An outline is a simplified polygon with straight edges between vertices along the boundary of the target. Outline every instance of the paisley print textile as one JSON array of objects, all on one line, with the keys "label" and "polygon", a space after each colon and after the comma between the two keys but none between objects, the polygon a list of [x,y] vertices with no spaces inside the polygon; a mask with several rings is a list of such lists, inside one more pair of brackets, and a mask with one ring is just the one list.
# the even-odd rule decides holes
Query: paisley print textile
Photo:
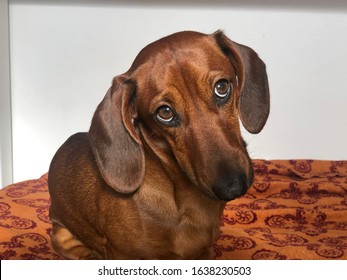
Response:
[{"label": "paisley print textile", "polygon": [[[245,196],[227,203],[221,221],[220,236],[214,246],[215,259],[259,259],[266,260],[275,259],[279,260],[294,259],[347,259],[347,161],[289,160],[253,160],[255,175],[254,184]],[[51,226],[49,218],[49,209],[50,201],[47,186],[47,173],[38,179],[17,183],[0,190],[0,259],[62,259],[52,248],[50,244],[50,236]]]},{"label": "paisley print textile", "polygon": [[[215,259],[277,259],[281,260],[290,259],[347,259],[347,161],[290,160],[289,161],[281,160],[274,161],[254,160],[255,177],[254,184],[245,196],[230,202],[226,205],[222,219],[221,238],[215,243]],[[250,245],[253,240],[253,245],[244,248],[232,246],[235,238],[247,238]],[[229,241],[230,245],[226,245]]]}]

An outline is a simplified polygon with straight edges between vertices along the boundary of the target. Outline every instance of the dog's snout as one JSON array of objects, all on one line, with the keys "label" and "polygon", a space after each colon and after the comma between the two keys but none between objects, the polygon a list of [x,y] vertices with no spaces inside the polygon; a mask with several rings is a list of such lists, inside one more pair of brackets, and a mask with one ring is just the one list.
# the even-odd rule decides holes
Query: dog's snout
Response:
[{"label": "dog's snout", "polygon": [[250,180],[247,179],[247,176],[243,173],[239,173],[237,174],[233,174],[229,176],[226,178],[222,178],[214,185],[212,189],[215,194],[220,200],[227,201],[233,200],[239,197],[240,197],[246,193],[250,185]]}]

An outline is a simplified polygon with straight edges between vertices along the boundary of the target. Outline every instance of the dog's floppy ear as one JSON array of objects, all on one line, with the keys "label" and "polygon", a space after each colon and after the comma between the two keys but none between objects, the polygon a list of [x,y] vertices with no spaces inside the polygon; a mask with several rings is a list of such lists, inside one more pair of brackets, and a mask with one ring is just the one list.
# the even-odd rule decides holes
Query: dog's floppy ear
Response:
[{"label": "dog's floppy ear", "polygon": [[135,90],[136,84],[124,76],[119,76],[113,79],[113,84],[102,101],[97,108],[93,118],[89,132],[90,143],[102,176],[106,183],[115,190],[121,193],[131,193],[137,190],[143,181],[145,167],[144,164],[144,154],[142,145],[135,128],[134,118],[136,117],[136,110],[134,106]]},{"label": "dog's floppy ear", "polygon": [[238,112],[243,125],[250,133],[259,133],[265,125],[269,114],[270,101],[268,81],[265,64],[251,48],[234,42],[227,38],[221,31],[218,31],[213,34],[217,43],[225,55],[227,55],[231,62],[234,66],[237,74],[240,87],[240,98],[238,102]]}]

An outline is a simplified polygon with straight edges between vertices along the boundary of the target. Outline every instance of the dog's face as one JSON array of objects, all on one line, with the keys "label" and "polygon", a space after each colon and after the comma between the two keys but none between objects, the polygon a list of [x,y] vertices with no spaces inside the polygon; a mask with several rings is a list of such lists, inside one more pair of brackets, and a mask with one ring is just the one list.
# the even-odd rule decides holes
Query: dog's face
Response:
[{"label": "dog's face", "polygon": [[[144,48],[137,57],[129,71],[122,77],[131,89],[126,98],[119,102],[124,127],[135,143],[153,150],[161,160],[177,165],[188,178],[208,196],[226,201],[234,199],[244,194],[252,183],[253,175],[252,165],[240,133],[239,115],[247,130],[257,132],[262,129],[268,114],[268,93],[266,73],[254,74],[254,69],[246,69],[252,62],[262,64],[253,66],[260,68],[264,65],[252,50],[230,41],[220,32],[212,35],[208,35],[192,32],[181,32],[162,39]],[[253,94],[245,92],[255,90],[261,93],[254,93],[254,98],[246,96],[246,100],[242,100],[242,94],[248,95]],[[249,85],[246,79],[253,79],[254,85]],[[241,48],[246,53],[243,59]],[[252,110],[252,115],[243,116]],[[264,68],[256,71],[266,71]]]}]

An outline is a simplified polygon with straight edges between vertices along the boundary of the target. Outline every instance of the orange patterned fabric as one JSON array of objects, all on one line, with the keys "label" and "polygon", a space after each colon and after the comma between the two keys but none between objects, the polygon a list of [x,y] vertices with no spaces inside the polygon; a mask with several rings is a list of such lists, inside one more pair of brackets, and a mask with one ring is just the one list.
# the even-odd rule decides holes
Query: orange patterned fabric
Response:
[{"label": "orange patterned fabric", "polygon": [[[244,197],[230,202],[226,206],[221,223],[221,235],[214,247],[215,259],[347,259],[347,161],[318,161],[306,160],[276,161],[254,160],[255,178],[253,186]],[[47,175],[43,175],[40,179],[27,181],[8,186],[0,191],[0,259],[62,259],[59,255],[54,252],[50,245],[49,236],[51,229],[48,213],[50,201],[47,186]]]},{"label": "orange patterned fabric", "polygon": [[50,202],[47,183],[47,175],[43,175],[40,179],[27,181],[8,186],[0,191],[0,259],[62,259],[59,255],[54,252],[50,245],[50,239],[49,235],[51,230],[51,226],[49,216],[49,208]]}]

